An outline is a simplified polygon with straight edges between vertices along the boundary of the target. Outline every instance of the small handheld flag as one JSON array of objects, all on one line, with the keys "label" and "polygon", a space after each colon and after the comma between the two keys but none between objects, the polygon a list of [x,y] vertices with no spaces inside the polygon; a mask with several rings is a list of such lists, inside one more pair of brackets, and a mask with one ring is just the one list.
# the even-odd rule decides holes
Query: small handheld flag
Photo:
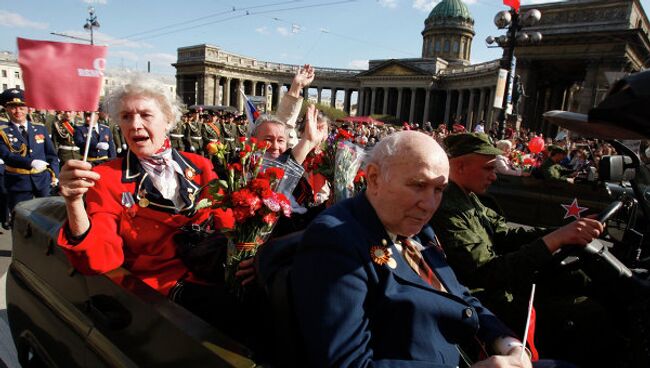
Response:
[{"label": "small handheld flag", "polygon": [[256,119],[260,116],[260,114],[254,104],[250,100],[244,93],[244,91],[240,89],[240,93],[241,93],[244,99],[245,103],[244,107],[248,122],[249,122],[248,135],[250,136],[254,129]]}]

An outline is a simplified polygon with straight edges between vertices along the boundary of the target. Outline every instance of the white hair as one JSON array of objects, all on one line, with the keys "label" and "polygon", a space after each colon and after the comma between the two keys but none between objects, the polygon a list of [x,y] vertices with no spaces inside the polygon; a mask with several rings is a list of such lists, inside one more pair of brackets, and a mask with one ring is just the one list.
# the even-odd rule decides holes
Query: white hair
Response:
[{"label": "white hair", "polygon": [[507,150],[511,150],[513,146],[512,142],[508,140],[500,140],[496,142],[496,148],[500,149],[501,151],[506,152]]},{"label": "white hair", "polygon": [[168,129],[169,130],[173,129],[177,121],[179,121],[182,114],[181,109],[181,103],[169,88],[161,82],[148,76],[139,73],[134,75],[123,83],[111,88],[103,103],[104,109],[113,121],[119,122],[119,113],[123,102],[126,97],[137,96],[150,97],[157,101],[163,114],[170,119]]},{"label": "white hair", "polygon": [[432,151],[432,155],[440,153],[440,160],[446,160],[446,156],[444,152],[433,138],[423,133],[415,131],[399,131],[388,136],[380,140],[372,149],[366,157],[365,165],[373,164],[379,167],[381,173],[385,179],[389,179],[389,172],[393,158],[407,156],[411,155],[415,144],[421,136],[431,139],[433,145],[437,147]]},{"label": "white hair", "polygon": [[274,115],[270,114],[261,114],[255,121],[252,131],[251,130],[250,135],[251,137],[255,136],[258,129],[263,123],[267,123],[267,122],[272,124],[281,125],[285,130],[285,135],[289,136],[286,130],[286,124],[279,119]]}]

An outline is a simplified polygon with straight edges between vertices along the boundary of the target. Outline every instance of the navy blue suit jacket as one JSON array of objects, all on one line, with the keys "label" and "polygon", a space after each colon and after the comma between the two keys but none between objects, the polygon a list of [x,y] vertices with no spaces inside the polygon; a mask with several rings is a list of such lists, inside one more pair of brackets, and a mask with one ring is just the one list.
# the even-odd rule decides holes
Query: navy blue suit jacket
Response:
[{"label": "navy blue suit jacket", "polygon": [[[93,130],[90,143],[88,156],[92,158],[97,158],[106,156],[111,159],[116,157],[116,150],[112,133],[110,127],[104,124],[97,124],[98,132]],[[85,148],[87,134],[89,129],[88,125],[84,124],[75,128],[73,138],[76,146],[80,147],[80,151],[83,155]],[[105,150],[97,149],[97,143],[104,142],[108,143],[109,148]]]},{"label": "navy blue suit jacket", "polygon": [[[34,187],[41,189],[49,188],[51,184],[52,176],[50,172],[46,171],[36,174],[28,174],[12,173],[11,168],[31,170],[31,164],[33,160],[41,160],[49,163],[49,167],[58,178],[59,168],[58,157],[54,148],[48,132],[43,124],[36,124],[28,121],[26,129],[28,133],[28,141],[25,141],[19,129],[11,122],[3,124],[0,128],[3,132],[0,141],[0,157],[5,161],[5,186],[8,191],[18,192],[27,191],[32,191]],[[19,150],[22,144],[26,144],[27,148],[24,156],[17,152],[11,152]]]},{"label": "navy blue suit jacket", "polygon": [[291,281],[299,328],[306,346],[310,367],[456,367],[459,363],[459,354],[454,344],[470,341],[476,337],[490,345],[497,337],[514,335],[503,324],[459,283],[440,250],[431,244],[434,234],[430,227],[424,228],[417,240],[426,247],[423,256],[449,292],[441,292],[431,287],[414,272],[394,246],[390,245],[397,264],[395,269],[372,262],[370,247],[382,245],[382,239],[393,244],[364,193],[338,204],[319,215],[307,229],[294,261]]}]

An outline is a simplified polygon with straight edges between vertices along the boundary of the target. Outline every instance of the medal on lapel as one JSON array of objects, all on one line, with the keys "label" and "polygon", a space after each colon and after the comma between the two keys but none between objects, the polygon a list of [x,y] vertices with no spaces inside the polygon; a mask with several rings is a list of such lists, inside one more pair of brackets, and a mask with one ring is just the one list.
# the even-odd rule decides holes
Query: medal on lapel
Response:
[{"label": "medal on lapel", "polygon": [[130,192],[123,192],[122,194],[121,203],[126,209],[127,214],[128,214],[132,217],[135,215],[136,209],[134,198]]},{"label": "medal on lapel", "polygon": [[138,202],[138,205],[143,208],[145,208],[149,206],[150,202],[146,197],[147,192],[145,191],[147,190],[143,189],[138,192],[138,197],[140,198]]},{"label": "medal on lapel", "polygon": [[396,268],[397,264],[394,258],[392,258],[392,250],[390,249],[386,240],[382,239],[382,246],[372,246],[370,250],[371,259],[375,263],[381,266],[386,264],[392,269]]},{"label": "medal on lapel", "polygon": [[189,180],[193,180],[192,179],[195,175],[195,171],[191,168],[186,168],[184,172],[185,177]]}]

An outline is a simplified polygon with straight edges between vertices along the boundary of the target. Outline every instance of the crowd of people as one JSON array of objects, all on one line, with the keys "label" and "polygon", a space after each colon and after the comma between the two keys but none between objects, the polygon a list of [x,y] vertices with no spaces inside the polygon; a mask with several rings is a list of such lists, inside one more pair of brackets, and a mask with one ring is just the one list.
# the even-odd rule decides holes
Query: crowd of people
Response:
[{"label": "crowd of people", "polygon": [[[521,354],[526,345],[520,341],[525,319],[526,296],[533,280],[545,274],[552,253],[563,247],[584,245],[601,234],[604,226],[593,219],[580,219],[554,231],[510,229],[502,218],[481,203],[477,195],[484,194],[497,175],[529,175],[571,182],[579,171],[596,165],[600,156],[615,153],[607,143],[578,139],[545,140],[544,149],[530,145],[539,136],[525,129],[507,129],[505,140],[490,139],[485,122],[478,123],[474,132],[466,132],[462,125],[404,124],[400,126],[333,123],[310,105],[300,119],[303,100],[299,93],[314,80],[314,69],[307,65],[298,71],[276,114],[264,114],[251,124],[244,115],[224,110],[191,110],[184,113],[175,96],[151,79],[140,76],[113,90],[96,113],[30,111],[19,89],[4,93],[5,122],[0,123],[0,160],[4,227],[9,227],[7,214],[20,201],[51,195],[52,189],[66,200],[67,218],[57,241],[77,270],[86,273],[103,273],[122,266],[156,290],[254,348],[264,345],[250,335],[264,323],[244,327],[216,317],[218,310],[250,314],[253,307],[228,298],[222,286],[199,278],[176,253],[175,236],[183,225],[205,222],[211,213],[197,211],[197,203],[204,195],[199,188],[231,171],[214,159],[215,145],[230,153],[242,150],[241,139],[252,138],[266,145],[265,157],[302,173],[299,184],[288,192],[294,213],[274,230],[273,237],[306,228],[291,276],[297,318],[310,366],[423,366],[427,363],[456,367],[462,355],[458,347],[471,340],[479,340],[482,352],[471,356],[478,366],[529,367],[536,354]],[[611,328],[599,304],[583,294],[585,289],[567,287],[560,301],[553,297],[552,286],[562,282],[555,274],[541,298],[545,324],[540,327],[542,356],[592,364],[587,349],[614,347],[618,342],[599,338]],[[337,149],[334,140],[353,142],[368,153],[361,171],[364,181],[352,200],[333,203],[331,175],[316,186],[314,156]],[[251,259],[241,262],[237,276],[252,287],[255,272]],[[552,330],[570,318],[577,326],[560,342]],[[590,312],[576,319],[576,308]],[[590,324],[590,317],[602,321],[597,328]],[[87,144],[89,148],[87,161],[81,160]]]}]

